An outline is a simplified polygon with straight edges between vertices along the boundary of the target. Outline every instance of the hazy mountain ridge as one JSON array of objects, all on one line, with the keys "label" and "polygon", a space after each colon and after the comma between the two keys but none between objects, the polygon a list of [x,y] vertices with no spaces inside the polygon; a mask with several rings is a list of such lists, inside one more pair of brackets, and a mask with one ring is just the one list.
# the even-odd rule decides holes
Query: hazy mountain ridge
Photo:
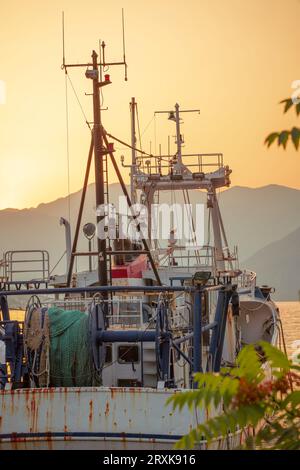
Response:
[{"label": "hazy mountain ridge", "polygon": [[273,298],[283,300],[300,300],[300,227],[290,234],[278,241],[272,243],[260,250],[244,262],[243,266],[251,269],[257,273],[258,284],[267,284],[277,289]]},{"label": "hazy mountain ridge", "polygon": [[[282,241],[286,243],[284,239],[295,232],[295,237],[288,238],[289,244],[297,242],[297,233],[300,242],[300,217],[300,190],[277,185],[271,185],[258,188],[252,188],[236,186],[220,192],[219,199],[220,206],[230,246],[238,245],[241,264],[255,270],[259,271],[259,279],[268,284],[280,282],[271,274],[275,267],[269,263],[259,263],[259,258],[263,258],[264,250],[273,254],[272,244]],[[61,216],[68,218],[68,198],[64,197],[48,203],[43,203],[34,208],[20,210],[16,209],[6,209],[0,211],[0,252],[16,249],[46,249],[50,252],[51,266],[55,264],[65,250],[64,228],[59,225],[59,220]],[[81,224],[95,220],[95,205],[94,184],[90,184],[87,191],[85,207]],[[294,269],[292,276],[300,278],[298,264],[294,263],[296,248],[286,251],[286,255],[281,264],[277,261],[277,266],[292,266],[287,270]],[[70,195],[70,201],[72,228],[74,229],[81,196],[81,190]],[[283,287],[283,283],[277,287],[279,297],[285,300],[293,300],[297,298],[299,286],[295,291],[289,287]],[[195,191],[190,193],[190,200],[193,205],[206,202],[205,192]],[[110,186],[110,201],[116,204],[122,190],[117,182]],[[161,193],[160,202],[171,202],[170,192]],[[79,241],[79,249],[87,250],[87,242],[82,236]],[[173,202],[183,202],[182,195],[178,192]],[[84,268],[86,260],[79,259],[78,269]],[[57,272],[64,272],[65,267],[63,261],[59,266]]]}]

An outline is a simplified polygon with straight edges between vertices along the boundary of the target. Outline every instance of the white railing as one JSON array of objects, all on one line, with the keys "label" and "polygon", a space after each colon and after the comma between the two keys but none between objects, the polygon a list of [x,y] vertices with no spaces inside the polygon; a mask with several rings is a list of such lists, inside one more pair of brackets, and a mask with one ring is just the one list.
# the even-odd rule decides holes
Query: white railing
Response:
[{"label": "white railing", "polygon": [[250,288],[253,294],[254,294],[255,289],[256,285],[256,277],[257,277],[256,273],[250,270],[244,270],[239,277],[239,281],[238,283],[239,287],[246,288]]},{"label": "white railing", "polygon": [[148,305],[141,299],[134,298],[130,297],[126,298],[115,298],[112,300],[104,300],[98,297],[93,298],[70,298],[58,300],[51,299],[43,300],[42,305],[48,308],[55,307],[61,308],[68,311],[77,310],[87,313],[92,305],[106,303],[108,306],[108,312],[107,319],[110,327],[118,326],[123,328],[132,327],[140,328],[151,321],[152,313],[153,313],[149,305]]}]

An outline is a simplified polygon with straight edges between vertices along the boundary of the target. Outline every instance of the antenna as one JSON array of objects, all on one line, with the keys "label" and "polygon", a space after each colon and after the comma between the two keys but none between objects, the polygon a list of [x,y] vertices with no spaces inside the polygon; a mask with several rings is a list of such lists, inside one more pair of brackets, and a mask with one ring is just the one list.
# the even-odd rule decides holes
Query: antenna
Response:
[{"label": "antenna", "polygon": [[[199,115],[201,110],[197,109],[183,110],[179,110],[179,105],[177,102],[175,105],[175,112],[174,110],[162,111],[155,111],[154,115],[159,114],[169,114],[169,115],[168,119],[174,121],[176,124],[176,132],[177,154],[178,168],[179,170],[182,165],[182,153],[181,151],[182,147],[183,142],[184,144],[183,137],[180,131],[180,113],[192,113],[197,112]],[[169,140],[168,142],[168,147],[169,147]],[[169,148],[168,148],[168,152],[169,152]]]},{"label": "antenna", "polygon": [[[105,49],[106,45],[104,41],[102,41],[100,46],[100,40],[99,43],[99,54],[97,54],[97,58],[99,58],[99,61],[97,61],[96,66],[99,67],[100,79],[102,79],[102,74],[107,66],[125,66],[125,76],[124,78],[126,82],[128,80],[127,73],[127,67],[125,47],[125,36],[124,15],[124,11],[122,8],[122,26],[123,48],[123,60],[114,62],[106,62],[105,57]],[[94,66],[93,62],[83,63],[70,64],[66,63],[65,54],[65,37],[64,16],[64,12],[62,12],[62,31],[63,53],[63,62],[61,68],[65,70],[66,74],[68,68],[82,67],[89,68]],[[109,84],[110,81],[108,77],[105,84]]]},{"label": "antenna", "polygon": [[122,24],[123,42],[123,58],[125,69],[125,76],[124,78],[126,82],[127,80],[127,65],[126,61],[125,44],[125,35],[124,18],[124,10],[122,7]]},{"label": "antenna", "polygon": [[[64,18],[64,11],[62,11],[62,39],[63,55],[63,60],[62,69],[66,68],[65,67],[65,35]],[[66,69],[65,70],[66,72]]]}]

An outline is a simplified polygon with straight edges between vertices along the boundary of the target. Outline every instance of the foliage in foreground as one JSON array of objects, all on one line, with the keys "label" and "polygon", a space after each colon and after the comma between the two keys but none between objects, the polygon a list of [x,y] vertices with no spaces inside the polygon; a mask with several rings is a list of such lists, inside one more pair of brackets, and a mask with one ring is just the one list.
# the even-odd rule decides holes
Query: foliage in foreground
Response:
[{"label": "foliage in foreground", "polygon": [[[267,136],[264,143],[269,147],[275,142],[277,141],[278,146],[282,146],[285,150],[289,139],[291,140],[296,150],[298,150],[300,141],[300,128],[294,127],[290,130],[285,130],[277,132],[273,132]],[[300,113],[300,103],[294,104],[291,98],[281,100],[280,104],[284,104],[284,113],[286,113],[290,108],[294,107],[298,117]]]},{"label": "foliage in foreground", "polygon": [[279,350],[268,343],[260,342],[257,346],[251,345],[244,347],[238,356],[236,367],[232,368],[222,368],[220,373],[200,373],[194,375],[199,388],[193,390],[175,394],[167,401],[180,410],[187,405],[193,413],[196,407],[206,408],[212,413],[216,409],[220,409],[221,413],[200,424],[176,444],[177,448],[192,448],[201,440],[211,441],[219,437],[225,437],[232,433],[249,426],[257,429],[256,435],[246,438],[244,448],[267,449],[300,449],[300,390],[296,390],[300,384],[299,366],[295,365]]}]

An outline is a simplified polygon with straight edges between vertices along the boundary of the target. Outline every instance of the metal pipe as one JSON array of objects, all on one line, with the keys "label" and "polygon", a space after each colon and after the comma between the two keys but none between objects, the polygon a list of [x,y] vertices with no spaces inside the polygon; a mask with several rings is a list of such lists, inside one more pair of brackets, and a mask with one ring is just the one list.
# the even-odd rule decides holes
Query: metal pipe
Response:
[{"label": "metal pipe", "polygon": [[56,294],[86,293],[117,292],[146,292],[150,293],[173,292],[193,292],[194,288],[190,287],[170,286],[154,286],[150,287],[146,286],[95,286],[91,287],[81,287],[73,288],[69,287],[63,288],[36,289],[22,290],[4,291],[0,291],[0,295],[8,296],[25,295],[41,295],[45,294],[47,295]]},{"label": "metal pipe", "polygon": [[[107,251],[107,255],[115,255],[134,254],[138,255],[143,254],[147,254],[149,253],[145,250],[109,250],[111,251]],[[90,252],[78,252],[74,253],[74,256],[98,256],[98,252],[92,251],[88,251]]]},{"label": "metal pipe", "polygon": [[[185,337],[179,338],[174,340],[173,343],[174,344],[178,345],[193,338],[194,337],[194,333],[190,333],[184,336]],[[202,333],[207,331],[211,329],[214,329],[217,325],[217,321],[216,323],[215,321],[211,323],[206,325],[201,328]]]},{"label": "metal pipe", "polygon": [[154,342],[156,337],[156,331],[131,330],[116,331],[112,330],[104,330],[106,331],[101,331],[97,333],[96,338],[98,344],[102,342]]},{"label": "metal pipe", "polygon": [[251,294],[252,292],[252,290],[250,289],[246,289],[247,288],[243,289],[237,289],[238,294],[240,295],[247,294]]},{"label": "metal pipe", "polygon": [[67,265],[67,269],[66,271],[68,277],[72,251],[71,234],[71,229],[69,221],[63,217],[61,217],[60,220],[60,225],[64,225],[65,229],[65,241],[66,247]]},{"label": "metal pipe", "polygon": [[90,239],[88,240],[89,256],[89,272],[92,272],[92,258],[91,254],[92,248],[92,240]]},{"label": "metal pipe", "polygon": [[[191,286],[122,286],[94,286],[90,287],[78,287],[74,288],[70,287],[60,288],[52,288],[20,290],[0,291],[0,295],[8,296],[17,295],[32,295],[57,294],[80,293],[121,292],[146,292],[150,293],[171,292],[186,292],[190,293],[195,291],[195,287]],[[204,287],[202,291],[212,291],[219,290],[224,286],[213,286],[209,287]],[[22,284],[21,280],[20,282],[14,283],[12,284]]]},{"label": "metal pipe", "polygon": [[193,323],[194,332],[193,347],[193,373],[202,372],[202,334],[201,330],[202,324],[202,291],[198,287],[194,294],[194,300]]},{"label": "metal pipe", "polygon": [[186,353],[183,353],[176,343],[173,340],[172,345],[177,352],[188,362],[190,366],[192,366],[192,362],[191,361],[185,354]]}]

